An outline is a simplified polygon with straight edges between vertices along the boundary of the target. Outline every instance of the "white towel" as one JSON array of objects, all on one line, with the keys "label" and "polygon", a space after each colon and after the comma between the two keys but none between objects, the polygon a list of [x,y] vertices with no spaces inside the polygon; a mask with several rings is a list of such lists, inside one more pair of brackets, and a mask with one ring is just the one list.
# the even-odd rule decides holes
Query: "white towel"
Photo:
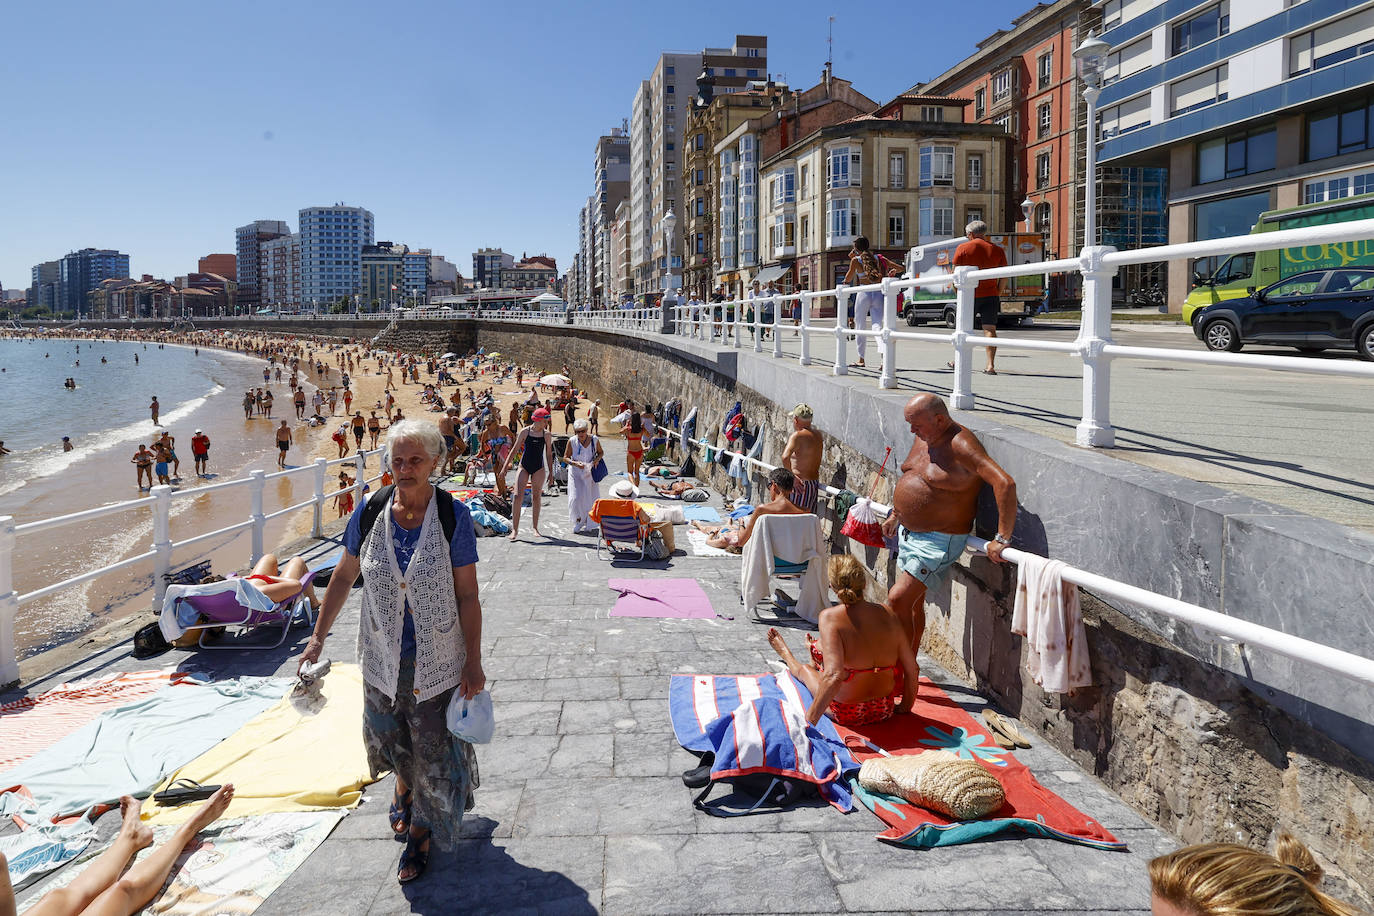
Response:
[{"label": "white towel", "polygon": [[824,540],[819,518],[812,513],[791,515],[763,515],[756,520],[753,533],[744,548],[741,572],[741,591],[746,608],[752,608],[768,595],[772,556],[793,563],[807,562],[807,572],[802,576],[797,604],[791,608],[792,612],[814,623],[826,605],[826,594]]},{"label": "white towel", "polygon": [[1062,573],[1065,563],[1028,554],[1020,563],[1011,632],[1027,638],[1027,669],[1035,682],[1048,692],[1067,693],[1077,688],[1092,685],[1092,679],[1085,629],[1082,621],[1076,585],[1062,581]]}]

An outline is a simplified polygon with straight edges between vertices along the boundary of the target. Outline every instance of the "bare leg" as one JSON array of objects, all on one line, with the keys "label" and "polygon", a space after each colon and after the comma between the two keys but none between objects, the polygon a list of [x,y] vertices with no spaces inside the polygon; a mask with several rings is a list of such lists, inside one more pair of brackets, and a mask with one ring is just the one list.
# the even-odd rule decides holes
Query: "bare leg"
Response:
[{"label": "bare leg", "polygon": [[531,479],[532,503],[532,529],[537,536],[541,536],[538,528],[543,492],[543,487],[547,473],[547,469],[542,469],[534,473]]},{"label": "bare leg", "polygon": [[286,564],[281,574],[283,577],[305,582],[304,593],[310,602],[311,609],[318,609],[319,605],[308,566],[305,560],[298,556],[290,559]]},{"label": "bare leg", "polygon": [[129,916],[151,901],[166,881],[173,864],[198,833],[223,814],[233,797],[233,785],[223,785],[198,809],[190,820],[178,828],[169,841],[154,848],[148,856],[135,864],[84,911],[82,916]]},{"label": "bare leg", "polygon": [[[995,363],[996,347],[986,347],[987,354],[985,374],[996,374]],[[983,329],[986,337],[993,338],[997,337],[997,328],[996,324],[984,324]]]},{"label": "bare leg", "polygon": [[512,513],[512,528],[508,540],[515,541],[518,535],[518,530],[523,501],[523,494],[529,479],[528,473],[523,468],[518,472],[515,490],[511,495]]},{"label": "bare leg", "polygon": [[794,655],[779,632],[774,628],[768,628],[767,639],[772,647],[787,667],[789,672],[804,684],[814,697],[820,692],[820,672],[812,666],[802,665]]},{"label": "bare leg", "polygon": [[251,574],[256,575],[263,575],[274,576],[285,575],[279,571],[278,559],[275,554],[269,553],[263,555],[254,567]]},{"label": "bare leg", "polygon": [[899,574],[897,581],[888,593],[888,605],[894,611],[911,643],[914,652],[919,656],[920,645],[925,627],[924,600],[927,588],[925,584],[904,571]]},{"label": "bare leg", "polygon": [[[119,799],[123,819],[120,830],[113,843],[67,886],[50,892],[29,912],[35,916],[48,916],[80,913],[115,883],[135,853],[151,844],[153,839],[152,830],[140,822],[140,803],[128,795]],[[0,894],[0,914],[6,913],[2,894]],[[3,880],[8,887],[7,871]],[[14,913],[12,906],[8,913]]]}]

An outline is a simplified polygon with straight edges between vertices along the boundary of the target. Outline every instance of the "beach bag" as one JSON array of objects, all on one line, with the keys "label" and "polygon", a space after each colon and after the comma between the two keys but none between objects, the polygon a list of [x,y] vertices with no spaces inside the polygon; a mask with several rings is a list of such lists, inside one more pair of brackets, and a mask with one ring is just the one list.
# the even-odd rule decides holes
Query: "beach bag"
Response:
[{"label": "beach bag", "polygon": [[702,488],[692,488],[683,492],[681,498],[684,502],[695,503],[700,503],[708,501],[710,495],[708,491]]},{"label": "beach bag", "polygon": [[593,466],[591,470],[591,476],[593,481],[598,483],[605,479],[609,474],[604,458],[597,461]]},{"label": "beach bag", "polygon": [[510,519],[513,513],[513,507],[510,499],[495,493],[488,492],[481,495],[482,504],[489,511]]},{"label": "beach bag", "polygon": [[[713,778],[711,771],[715,756],[713,752],[707,751],[701,758],[701,766],[683,772],[682,779],[687,788],[703,790],[692,799],[694,807],[713,817],[732,817],[766,813],[785,809],[818,795],[816,784],[766,772],[718,778]],[[711,804],[706,801],[717,786],[722,784],[729,786],[731,792]]]},{"label": "beach bag", "polygon": [[652,530],[648,536],[645,549],[645,558],[652,560],[665,560],[670,556],[670,552],[666,545],[663,535],[659,530]]},{"label": "beach bag", "polygon": [[692,477],[696,476],[697,469],[695,463],[694,458],[689,454],[681,466],[680,477]]},{"label": "beach bag", "polygon": [[884,546],[885,541],[880,524],[872,507],[872,498],[891,452],[891,447],[888,447],[881,467],[867,498],[859,497],[849,511],[841,529],[841,533],[867,546],[880,548]]},{"label": "beach bag", "polygon": [[158,620],[137,629],[133,637],[133,656],[137,659],[146,659],[160,654],[168,650],[172,647],[163,635]]}]

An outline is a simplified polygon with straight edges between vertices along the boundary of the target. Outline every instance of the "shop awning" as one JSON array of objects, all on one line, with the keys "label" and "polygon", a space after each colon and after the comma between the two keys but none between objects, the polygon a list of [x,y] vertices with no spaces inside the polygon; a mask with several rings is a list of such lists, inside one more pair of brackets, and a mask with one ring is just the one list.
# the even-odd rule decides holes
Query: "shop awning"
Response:
[{"label": "shop awning", "polygon": [[754,279],[762,285],[766,285],[770,282],[776,281],[789,272],[791,268],[791,262],[787,262],[782,264],[765,267],[759,271],[758,275]]}]

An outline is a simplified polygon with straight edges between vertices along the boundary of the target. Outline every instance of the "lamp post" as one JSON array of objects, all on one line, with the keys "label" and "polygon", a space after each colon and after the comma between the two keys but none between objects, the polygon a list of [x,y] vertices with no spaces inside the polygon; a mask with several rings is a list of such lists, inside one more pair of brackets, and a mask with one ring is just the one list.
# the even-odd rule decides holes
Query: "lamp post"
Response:
[{"label": "lamp post", "polygon": [[1087,105],[1085,198],[1084,225],[1084,246],[1096,246],[1096,144],[1096,105],[1102,84],[1105,60],[1111,46],[1100,39],[1091,36],[1072,52],[1079,77],[1084,84],[1083,97]]},{"label": "lamp post", "polygon": [[[671,206],[659,223],[665,238],[665,273],[660,301],[661,309],[661,326],[663,334],[671,332],[669,297],[673,290],[681,285],[680,281],[675,283],[673,271],[673,255],[677,218]],[[676,306],[676,296],[672,303]]]}]

